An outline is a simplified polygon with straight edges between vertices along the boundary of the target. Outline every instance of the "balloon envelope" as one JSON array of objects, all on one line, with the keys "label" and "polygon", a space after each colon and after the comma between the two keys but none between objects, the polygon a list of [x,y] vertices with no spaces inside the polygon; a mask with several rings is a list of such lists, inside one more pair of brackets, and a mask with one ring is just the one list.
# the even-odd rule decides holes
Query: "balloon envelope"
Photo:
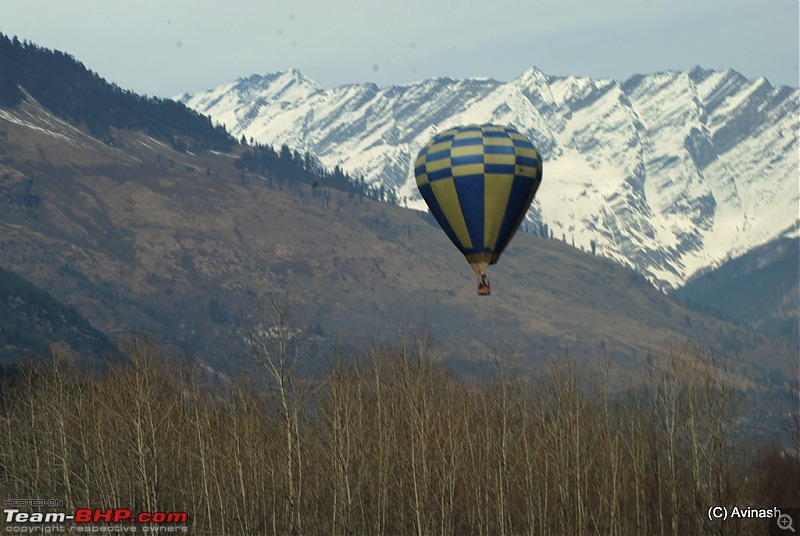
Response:
[{"label": "balloon envelope", "polygon": [[478,275],[483,275],[488,264],[494,264],[513,236],[525,215],[541,182],[542,176],[542,162],[538,152],[531,141],[512,127],[485,124],[460,126],[437,134],[420,152],[415,162],[415,173],[418,189],[434,217],[450,239],[463,254]]}]

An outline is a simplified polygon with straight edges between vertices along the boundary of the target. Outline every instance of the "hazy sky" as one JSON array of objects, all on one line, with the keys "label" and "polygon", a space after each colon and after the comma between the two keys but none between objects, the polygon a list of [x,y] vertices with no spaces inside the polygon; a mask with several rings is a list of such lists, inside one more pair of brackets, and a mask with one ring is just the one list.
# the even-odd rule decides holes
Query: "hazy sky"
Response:
[{"label": "hazy sky", "polygon": [[373,82],[381,86],[408,83],[431,77],[488,77],[509,82],[534,65],[548,74],[613,78],[621,81],[636,73],[689,69],[696,64],[709,69],[733,68],[750,78],[765,76],[774,84],[800,85],[800,1],[791,0],[271,0],[0,0],[0,32],[68,53],[109,81],[138,93],[165,97],[204,90],[252,74],[264,74],[295,67],[326,89],[349,83]]}]

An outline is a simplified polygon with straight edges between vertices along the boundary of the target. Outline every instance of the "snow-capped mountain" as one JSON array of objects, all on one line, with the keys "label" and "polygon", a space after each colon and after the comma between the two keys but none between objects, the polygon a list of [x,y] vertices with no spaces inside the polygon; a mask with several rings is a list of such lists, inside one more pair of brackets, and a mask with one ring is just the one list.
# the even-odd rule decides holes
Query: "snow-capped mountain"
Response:
[{"label": "snow-capped mountain", "polygon": [[381,88],[370,84],[348,85],[325,90],[295,70],[244,78],[202,93],[178,97],[182,102],[226,126],[236,136],[315,155],[328,168],[339,166],[349,174],[382,183],[394,190],[403,205],[424,209],[413,178],[412,159],[435,132],[458,124],[491,122],[513,125],[532,139],[544,158],[544,178],[525,225],[530,231],[546,226],[555,237],[634,266],[664,288],[680,286],[689,276],[798,228],[799,89],[785,86],[774,87],[764,78],[749,80],[734,71],[710,71],[697,67],[687,72],[666,72],[635,76],[622,83],[613,80],[550,76],[532,68],[510,83],[487,79],[433,79],[407,85]]}]

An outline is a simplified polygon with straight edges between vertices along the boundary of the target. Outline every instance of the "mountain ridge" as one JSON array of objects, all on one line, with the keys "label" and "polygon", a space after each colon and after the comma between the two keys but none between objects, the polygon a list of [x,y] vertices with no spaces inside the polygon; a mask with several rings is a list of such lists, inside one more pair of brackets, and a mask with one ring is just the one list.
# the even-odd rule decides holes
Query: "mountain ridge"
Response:
[{"label": "mountain ridge", "polygon": [[499,122],[512,124],[531,137],[544,158],[544,181],[524,226],[531,231],[547,226],[556,234],[587,248],[591,242],[599,253],[636,268],[656,285],[668,289],[682,285],[692,274],[774,238],[796,224],[798,124],[796,109],[800,94],[796,88],[771,86],[765,78],[749,80],[734,70],[714,71],[697,66],[688,71],[670,71],[629,77],[626,81],[550,76],[532,67],[511,83],[488,79],[431,79],[400,86],[377,87],[373,84],[353,84],[325,90],[296,69],[246,78],[191,96],[183,95],[178,100],[226,125],[235,135],[314,154],[326,167],[340,166],[351,174],[396,190],[399,203],[424,210],[415,188],[410,163],[418,150],[437,130],[461,123]]}]

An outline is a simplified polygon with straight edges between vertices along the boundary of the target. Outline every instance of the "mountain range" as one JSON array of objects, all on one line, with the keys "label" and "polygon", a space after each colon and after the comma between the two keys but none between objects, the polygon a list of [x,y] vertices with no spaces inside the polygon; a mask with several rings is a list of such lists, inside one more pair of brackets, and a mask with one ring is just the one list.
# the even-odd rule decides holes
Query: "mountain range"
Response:
[{"label": "mountain range", "polygon": [[[179,103],[144,98],[108,84],[69,56],[0,38],[0,233],[0,264],[73,307],[104,333],[115,337],[141,329],[222,371],[244,367],[243,320],[252,319],[263,304],[289,304],[316,340],[360,347],[371,341],[395,341],[422,326],[439,344],[448,362],[462,371],[499,353],[528,370],[545,363],[552,354],[568,351],[578,363],[598,367],[608,357],[616,374],[633,374],[650,351],[689,339],[732,356],[741,381],[789,373],[797,349],[786,339],[728,323],[687,308],[650,285],[639,272],[564,242],[519,232],[492,273],[493,297],[477,298],[472,270],[427,214],[380,201],[368,195],[381,189],[360,189],[340,171],[321,172],[316,162],[288,149],[276,151],[253,143],[239,143],[205,117]],[[98,102],[116,102],[113,111],[91,106]],[[66,73],[53,80],[52,72]]]},{"label": "mountain range", "polygon": [[798,145],[800,90],[785,86],[773,87],[765,78],[749,79],[732,70],[715,71],[697,68],[634,76],[623,82],[568,76],[550,76],[532,67],[511,83],[487,79],[432,79],[402,86],[378,87],[372,84],[353,84],[325,90],[296,70],[246,77],[197,94],[175,98],[226,126],[234,136],[311,154],[328,168],[338,167],[373,184],[383,184],[403,206],[425,209],[414,183],[411,162],[420,148],[438,131],[461,123],[509,123],[531,138],[544,158],[544,180],[523,226],[529,230],[546,233],[635,268],[663,290],[677,289],[696,273],[709,270],[762,244],[798,232]]}]

